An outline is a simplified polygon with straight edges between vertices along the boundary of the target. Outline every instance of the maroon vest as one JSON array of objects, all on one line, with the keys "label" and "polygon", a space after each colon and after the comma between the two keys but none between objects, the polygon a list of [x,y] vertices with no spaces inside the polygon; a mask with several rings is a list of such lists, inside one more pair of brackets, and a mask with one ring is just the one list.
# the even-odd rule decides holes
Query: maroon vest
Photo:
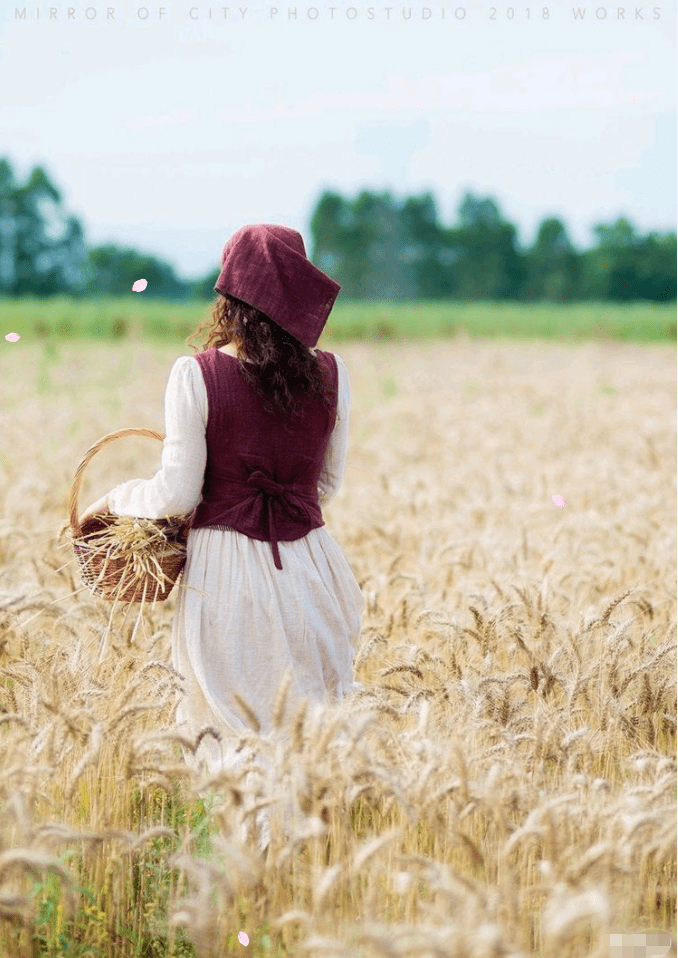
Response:
[{"label": "maroon vest", "polygon": [[235,357],[212,348],[195,354],[204,378],[208,400],[208,419],[206,431],[207,457],[201,501],[193,515],[191,528],[218,527],[232,529],[258,540],[270,541],[276,568],[282,569],[277,542],[297,540],[324,524],[317,489],[325,451],[334,427],[337,407],[338,371],[336,361],[331,353],[315,350],[324,372],[332,401],[331,415],[319,396],[294,393],[299,411],[297,419],[289,420],[276,410],[269,412],[264,409],[262,398],[244,378]]}]

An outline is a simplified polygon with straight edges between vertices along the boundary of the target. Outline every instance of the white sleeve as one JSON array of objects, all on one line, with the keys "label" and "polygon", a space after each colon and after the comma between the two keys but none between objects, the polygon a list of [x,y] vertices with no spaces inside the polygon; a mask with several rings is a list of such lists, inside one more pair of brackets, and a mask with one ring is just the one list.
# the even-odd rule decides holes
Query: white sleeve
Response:
[{"label": "white sleeve", "polygon": [[170,372],[165,394],[165,437],[163,445],[161,469],[150,479],[134,479],[118,485],[108,494],[109,508],[113,514],[156,519],[192,513],[201,500],[207,456],[206,441],[206,418],[207,396],[203,378],[198,364],[192,356],[181,356],[175,362]]},{"label": "white sleeve", "polygon": [[338,370],[338,388],[337,419],[326,449],[318,485],[318,494],[321,507],[327,505],[336,495],[340,490],[343,479],[347,452],[350,404],[350,385],[348,371],[341,357],[334,353],[337,362]]}]

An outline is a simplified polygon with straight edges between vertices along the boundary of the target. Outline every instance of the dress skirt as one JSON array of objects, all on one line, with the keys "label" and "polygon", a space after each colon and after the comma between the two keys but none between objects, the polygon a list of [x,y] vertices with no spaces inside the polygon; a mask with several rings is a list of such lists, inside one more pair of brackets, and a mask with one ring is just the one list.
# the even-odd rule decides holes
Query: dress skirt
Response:
[{"label": "dress skirt", "polygon": [[238,768],[245,756],[234,751],[241,734],[253,728],[234,696],[243,698],[259,722],[261,735],[271,732],[276,699],[286,670],[291,674],[283,720],[293,716],[303,697],[319,703],[339,700],[355,691],[353,666],[365,602],[361,589],[338,542],[321,526],[296,541],[278,541],[283,570],[275,568],[270,544],[229,529],[209,527],[189,531],[186,562],[180,582],[172,630],[172,663],[182,678],[185,695],[177,708],[177,729],[194,740],[205,726],[220,732],[221,744],[211,735],[204,736],[194,757],[184,749],[187,764],[196,769],[205,764],[209,773]]}]

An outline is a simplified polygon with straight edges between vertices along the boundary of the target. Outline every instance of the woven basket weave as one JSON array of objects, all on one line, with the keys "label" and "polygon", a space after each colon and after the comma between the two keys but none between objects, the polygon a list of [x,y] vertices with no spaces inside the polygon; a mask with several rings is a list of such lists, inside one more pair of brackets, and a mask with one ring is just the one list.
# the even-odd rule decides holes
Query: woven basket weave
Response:
[{"label": "woven basket weave", "polygon": [[122,602],[142,602],[147,598],[154,601],[167,599],[186,562],[186,546],[192,515],[173,517],[152,521],[163,534],[152,554],[158,579],[149,574],[131,583],[134,567],[134,549],[117,546],[105,555],[101,554],[100,536],[118,517],[109,513],[87,517],[81,526],[78,519],[78,496],[85,468],[96,453],[115,440],[133,435],[144,436],[163,441],[165,436],[155,430],[129,427],[108,434],[93,444],[85,454],[77,470],[70,490],[69,501],[70,527],[73,547],[79,566],[81,578],[94,594]]}]

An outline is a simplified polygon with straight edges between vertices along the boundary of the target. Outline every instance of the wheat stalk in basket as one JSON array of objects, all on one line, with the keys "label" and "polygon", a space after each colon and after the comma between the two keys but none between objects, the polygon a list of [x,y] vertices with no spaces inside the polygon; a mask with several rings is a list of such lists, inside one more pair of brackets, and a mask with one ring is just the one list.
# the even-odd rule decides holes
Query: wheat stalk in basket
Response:
[{"label": "wheat stalk in basket", "polygon": [[146,436],[163,441],[163,434],[150,429],[129,427],[108,434],[93,444],[85,454],[76,472],[69,494],[70,535],[82,579],[94,594],[121,602],[142,602],[153,595],[153,601],[167,599],[186,562],[186,544],[192,516],[188,515],[155,519],[116,516],[109,513],[87,517],[81,526],[78,520],[78,496],[84,470],[95,454],[111,442],[132,435]]}]

